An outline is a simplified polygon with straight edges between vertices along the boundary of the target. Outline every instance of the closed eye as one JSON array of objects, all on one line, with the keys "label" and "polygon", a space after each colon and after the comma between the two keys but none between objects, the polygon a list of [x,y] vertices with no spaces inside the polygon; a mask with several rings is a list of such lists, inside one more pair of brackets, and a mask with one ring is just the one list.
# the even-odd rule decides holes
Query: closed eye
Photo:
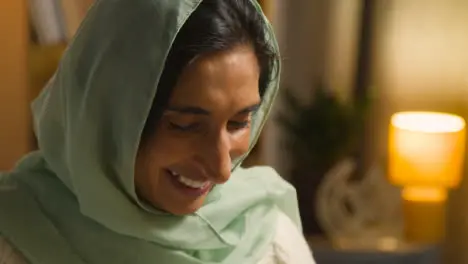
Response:
[{"label": "closed eye", "polygon": [[[183,132],[192,132],[198,130],[200,126],[199,123],[194,123],[187,125],[180,125],[169,121],[169,125],[170,129],[171,129]],[[228,124],[228,129],[231,130],[235,130],[247,128],[250,126],[251,122],[252,121],[249,120],[245,121],[229,121]]]},{"label": "closed eye", "polygon": [[229,129],[233,129],[235,130],[239,129],[248,128],[250,126],[251,122],[250,118],[249,120],[238,122],[240,121],[229,121],[228,124]]},{"label": "closed eye", "polygon": [[197,130],[199,127],[199,123],[194,123],[186,125],[181,125],[171,122],[169,122],[169,128],[175,130],[183,132],[188,132]]}]

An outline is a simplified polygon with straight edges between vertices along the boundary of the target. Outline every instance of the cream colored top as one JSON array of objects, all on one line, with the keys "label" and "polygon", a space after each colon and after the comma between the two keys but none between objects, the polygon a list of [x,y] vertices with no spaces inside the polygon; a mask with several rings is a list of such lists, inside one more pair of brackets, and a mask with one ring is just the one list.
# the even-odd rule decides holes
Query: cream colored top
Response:
[{"label": "cream colored top", "polygon": [[[278,219],[276,236],[270,248],[263,258],[258,264],[315,264],[310,249],[303,236],[288,217],[281,213]],[[0,264],[26,264],[27,262],[6,240],[0,237]]]}]

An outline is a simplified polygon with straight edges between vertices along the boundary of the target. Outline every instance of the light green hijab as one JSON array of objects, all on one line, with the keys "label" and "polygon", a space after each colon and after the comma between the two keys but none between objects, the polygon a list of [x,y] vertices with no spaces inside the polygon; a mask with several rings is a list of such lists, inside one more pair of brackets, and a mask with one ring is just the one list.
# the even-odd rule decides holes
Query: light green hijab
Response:
[{"label": "light green hijab", "polygon": [[[33,264],[117,263],[154,264],[232,263],[239,264],[257,263],[273,240],[278,212],[283,211],[300,227],[295,190],[280,178],[272,169],[264,167],[243,169],[238,166],[242,160],[237,161],[231,179],[225,184],[214,189],[201,209],[192,215],[175,216],[142,204],[136,195],[133,176],[135,159],[142,131],[157,90],[157,85],[165,63],[165,59],[178,32],[186,20],[202,0],[98,0],[89,11],[77,34],[64,55],[58,70],[47,86],[33,104],[34,125],[40,150],[24,157],[12,172],[1,175],[0,181],[0,234],[8,240]],[[278,80],[274,80],[267,89],[261,108],[254,117],[251,147],[256,142],[278,89]],[[271,27],[265,18],[269,43],[278,51]],[[252,4],[261,12],[257,3],[252,0]],[[279,60],[275,66],[279,70]]]}]

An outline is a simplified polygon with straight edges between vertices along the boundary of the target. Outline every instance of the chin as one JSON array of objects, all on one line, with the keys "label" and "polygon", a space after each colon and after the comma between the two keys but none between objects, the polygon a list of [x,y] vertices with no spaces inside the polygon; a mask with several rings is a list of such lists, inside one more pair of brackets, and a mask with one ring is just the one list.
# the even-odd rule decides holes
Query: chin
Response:
[{"label": "chin", "polygon": [[202,206],[204,201],[204,197],[196,200],[188,204],[172,204],[164,206],[164,210],[169,213],[179,216],[188,215],[192,214],[199,210]]},{"label": "chin", "polygon": [[167,211],[170,213],[174,215],[179,216],[189,215],[194,213],[200,208],[198,207],[194,207],[192,208],[178,208],[171,210]]}]

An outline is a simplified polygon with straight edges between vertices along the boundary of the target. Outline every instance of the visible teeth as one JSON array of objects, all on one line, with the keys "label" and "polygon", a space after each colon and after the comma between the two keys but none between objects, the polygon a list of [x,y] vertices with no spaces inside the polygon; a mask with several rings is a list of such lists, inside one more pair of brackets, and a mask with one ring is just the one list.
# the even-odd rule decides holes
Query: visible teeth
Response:
[{"label": "visible teeth", "polygon": [[209,181],[196,181],[185,177],[173,171],[170,171],[171,175],[176,176],[178,180],[178,181],[187,186],[193,188],[203,188],[207,186],[208,182]]},{"label": "visible teeth", "polygon": [[207,181],[202,181],[204,182],[198,181],[194,181],[196,180],[189,179],[180,175],[179,174],[178,179],[179,181],[184,184],[190,187],[195,188],[201,188],[206,187]]}]

